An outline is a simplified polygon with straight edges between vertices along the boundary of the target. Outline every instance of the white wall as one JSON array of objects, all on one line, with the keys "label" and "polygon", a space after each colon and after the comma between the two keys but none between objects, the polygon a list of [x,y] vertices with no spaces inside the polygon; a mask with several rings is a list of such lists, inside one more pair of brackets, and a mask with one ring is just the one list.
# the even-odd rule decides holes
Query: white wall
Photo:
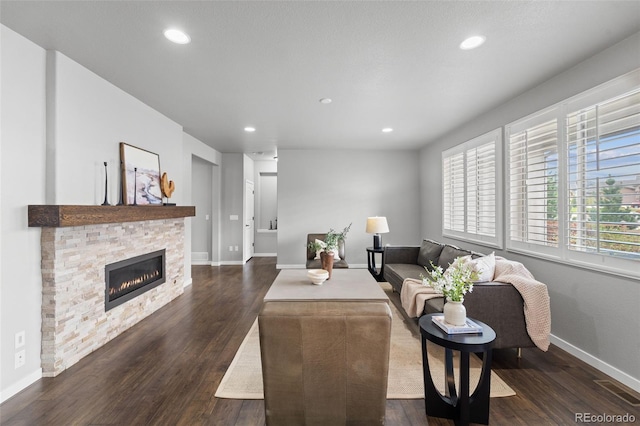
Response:
[{"label": "white wall", "polygon": [[[637,306],[640,299],[640,282],[608,274],[502,251],[496,251],[501,255],[524,263],[537,279],[547,284],[551,301],[553,342],[626,384],[640,391],[640,335],[637,331],[637,326],[640,322],[640,311]],[[444,240],[486,253],[493,250],[478,246],[444,239],[442,235],[442,211],[441,188],[442,184],[441,155],[442,151],[598,85],[640,67],[640,56],[638,52],[640,37],[639,33],[597,55],[470,122],[423,149],[420,154],[422,196],[422,226],[424,237]]]},{"label": "white wall", "polygon": [[416,151],[278,150],[278,258],[277,263],[279,267],[304,267],[306,259],[306,234],[327,232],[330,228],[340,231],[351,222],[352,226],[346,240],[346,259],[351,267],[366,267],[367,261],[365,248],[373,245],[373,235],[365,233],[366,219],[370,216],[387,216],[390,232],[382,235],[383,244],[417,244],[421,241],[420,220],[420,198],[418,156]]},{"label": "white wall", "polygon": [[[244,225],[243,215],[244,201],[244,173],[243,154],[229,153],[223,153],[221,167],[221,181],[223,182],[221,190],[220,240],[220,264],[242,264],[243,235]],[[233,247],[238,246],[239,251],[229,251],[229,246]],[[237,220],[230,220],[232,215],[237,216]]]},{"label": "white wall", "polygon": [[[0,235],[0,403],[40,377],[41,312],[40,229],[27,227],[27,205],[45,203],[45,112],[45,81],[46,51],[6,27],[0,25],[0,50],[1,58],[0,101],[1,107],[0,130]],[[14,336],[17,331],[25,331],[26,365],[14,370]]]},{"label": "white wall", "polygon": [[[53,204],[101,204],[104,199],[103,161],[109,162],[111,204],[117,202],[118,182],[116,173],[119,166],[119,141],[159,154],[161,172],[166,172],[179,189],[184,183],[182,157],[182,127],[135,98],[58,52],[49,51],[50,79],[52,83],[48,88],[48,94],[53,101],[54,110],[47,114],[53,121],[53,139],[47,141],[54,154],[55,186]],[[176,191],[170,201],[182,205],[183,191]]]}]

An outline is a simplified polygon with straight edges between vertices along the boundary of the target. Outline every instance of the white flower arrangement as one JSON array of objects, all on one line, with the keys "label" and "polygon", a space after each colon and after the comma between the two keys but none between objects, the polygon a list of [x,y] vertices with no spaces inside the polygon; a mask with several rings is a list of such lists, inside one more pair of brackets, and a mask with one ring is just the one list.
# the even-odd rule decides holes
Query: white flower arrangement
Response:
[{"label": "white flower arrangement", "polygon": [[425,267],[429,274],[428,278],[421,275],[423,285],[430,286],[438,293],[442,294],[447,300],[459,302],[464,301],[464,295],[468,292],[472,292],[473,288],[473,283],[478,280],[479,274],[475,266],[467,262],[466,256],[456,258],[452,264],[444,272],[442,268],[431,263],[433,269],[430,271]]}]

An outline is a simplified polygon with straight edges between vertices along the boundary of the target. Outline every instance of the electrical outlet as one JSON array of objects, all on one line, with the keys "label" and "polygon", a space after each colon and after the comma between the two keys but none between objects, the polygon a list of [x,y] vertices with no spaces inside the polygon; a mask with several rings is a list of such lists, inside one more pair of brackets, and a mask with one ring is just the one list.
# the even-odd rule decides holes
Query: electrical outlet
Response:
[{"label": "electrical outlet", "polygon": [[233,251],[233,246],[229,246],[229,251]]},{"label": "electrical outlet", "polygon": [[239,249],[239,247],[237,246],[235,246],[235,251],[238,251]]},{"label": "electrical outlet", "polygon": [[15,354],[15,369],[17,369],[22,366],[25,365],[25,359],[26,355],[25,350],[21,350]]},{"label": "electrical outlet", "polygon": [[15,349],[17,349],[25,345],[25,332],[24,330],[15,334]]}]

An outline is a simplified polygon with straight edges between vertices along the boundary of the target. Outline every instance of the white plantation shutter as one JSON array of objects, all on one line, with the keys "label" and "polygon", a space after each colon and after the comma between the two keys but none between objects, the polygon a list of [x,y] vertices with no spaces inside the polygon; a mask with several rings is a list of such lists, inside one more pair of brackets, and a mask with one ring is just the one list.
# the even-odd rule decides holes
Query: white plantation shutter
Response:
[{"label": "white plantation shutter", "polygon": [[500,246],[501,234],[497,225],[501,210],[498,206],[499,199],[498,158],[500,158],[498,145],[501,140],[501,131],[498,129],[443,152],[443,233],[447,236],[486,243],[496,246]]},{"label": "white plantation shutter", "polygon": [[572,111],[566,115],[568,168],[567,172],[569,209],[566,219],[566,225],[569,230],[568,243],[569,250],[580,252],[605,254],[622,258],[640,259],[640,217],[637,213],[640,202],[640,91],[633,91],[619,97]]},{"label": "white plantation shutter", "polygon": [[548,120],[545,113],[537,119],[534,119],[523,128],[509,133],[509,222],[510,226],[509,235],[511,241],[554,247],[558,247],[557,217],[558,137],[557,119]]},{"label": "white plantation shutter", "polygon": [[466,169],[467,175],[466,195],[467,203],[467,232],[477,234],[495,237],[496,233],[496,155],[496,145],[494,139],[490,142],[467,150],[467,165]]},{"label": "white plantation shutter", "polygon": [[444,184],[443,197],[443,207],[444,229],[464,232],[464,153],[460,152],[443,158],[443,180]]}]

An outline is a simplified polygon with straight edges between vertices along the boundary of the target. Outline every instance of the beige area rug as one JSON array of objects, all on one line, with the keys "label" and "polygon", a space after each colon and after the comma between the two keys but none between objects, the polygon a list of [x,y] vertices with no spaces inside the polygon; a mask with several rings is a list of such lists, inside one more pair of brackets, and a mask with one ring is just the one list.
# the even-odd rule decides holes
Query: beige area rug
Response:
[{"label": "beige area rug", "polygon": [[[415,399],[424,398],[421,344],[419,336],[414,336],[403,320],[401,313],[390,303],[393,315],[387,396],[388,399]],[[260,353],[258,323],[256,319],[233,359],[216,392],[215,397],[234,399],[264,399]],[[445,385],[444,370],[444,349],[429,343],[429,363],[436,388],[444,394]],[[490,397],[503,397],[516,395],[514,391],[494,372],[492,372]],[[473,354],[470,358],[470,388],[475,389],[481,370],[481,361]],[[458,379],[458,359],[454,354],[454,376]],[[380,283],[385,291],[390,291],[390,286],[385,283]]]}]

